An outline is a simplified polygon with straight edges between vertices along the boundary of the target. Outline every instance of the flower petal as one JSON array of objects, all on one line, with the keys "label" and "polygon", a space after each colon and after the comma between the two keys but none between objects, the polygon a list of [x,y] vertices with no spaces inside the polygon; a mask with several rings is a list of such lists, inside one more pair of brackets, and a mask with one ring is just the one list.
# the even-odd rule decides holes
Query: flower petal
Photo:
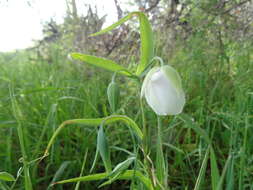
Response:
[{"label": "flower petal", "polygon": [[185,96],[181,86],[181,79],[178,73],[172,67],[168,66],[162,66],[161,68],[157,68],[152,70],[152,74],[151,72],[149,72],[144,81],[142,88],[142,97],[144,94],[147,101],[147,102],[156,114],[161,115],[175,115],[181,113],[183,109],[185,102]]}]

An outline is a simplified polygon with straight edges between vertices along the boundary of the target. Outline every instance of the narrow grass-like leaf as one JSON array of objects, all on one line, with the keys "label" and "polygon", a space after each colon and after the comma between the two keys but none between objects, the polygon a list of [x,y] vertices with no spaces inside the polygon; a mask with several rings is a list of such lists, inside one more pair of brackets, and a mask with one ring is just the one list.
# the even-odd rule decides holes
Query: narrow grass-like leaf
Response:
[{"label": "narrow grass-like leaf", "polygon": [[91,168],[89,172],[90,173],[94,170],[96,163],[98,159],[99,151],[97,147],[95,155]]},{"label": "narrow grass-like leaf", "polygon": [[73,59],[81,61],[89,64],[95,66],[102,68],[106,70],[114,72],[118,72],[118,73],[129,77],[132,76],[132,73],[124,67],[111,60],[103,58],[90,55],[83,54],[79,53],[71,53],[70,55]]},{"label": "narrow grass-like leaf", "polygon": [[108,32],[114,29],[125,22],[129,20],[134,14],[135,13],[131,13],[126,16],[120,19],[120,20],[106,28],[98,32],[92,34],[89,36],[97,36]]},{"label": "narrow grass-like leaf", "polygon": [[15,181],[15,179],[10,173],[6,172],[0,172],[0,180],[5,181]]},{"label": "narrow grass-like leaf", "polygon": [[26,150],[25,139],[23,125],[22,121],[23,119],[23,114],[15,97],[14,94],[13,88],[10,87],[10,97],[12,105],[12,108],[13,114],[17,122],[17,129],[18,137],[22,155],[22,159],[24,167],[24,174],[25,190],[31,190],[33,189],[32,184],[28,162],[28,158]]},{"label": "narrow grass-like leaf", "polygon": [[99,130],[98,132],[97,143],[97,147],[102,158],[107,173],[111,172],[111,167],[110,152],[106,137],[105,132],[104,134],[103,126],[101,125]]},{"label": "narrow grass-like leaf", "polygon": [[223,169],[222,174],[219,181],[218,186],[216,190],[221,190],[224,188],[222,188],[225,177],[225,176],[227,172],[228,167],[231,160],[231,155],[229,155],[227,160]]},{"label": "narrow grass-like leaf", "polygon": [[215,154],[215,153],[212,147],[211,147],[210,151],[210,155],[211,171],[212,187],[213,190],[215,190],[217,188],[220,177],[220,176],[217,164],[217,160]]},{"label": "narrow grass-like leaf", "polygon": [[114,181],[117,180],[120,175],[121,174],[127,170],[130,165],[136,158],[135,157],[131,157],[126,160],[118,164],[108,176],[110,179],[99,186],[99,188],[106,185],[110,184]]},{"label": "narrow grass-like leaf", "polygon": [[41,92],[48,91],[63,90],[67,89],[68,87],[63,88],[49,87],[39,87],[41,88],[26,89],[25,88],[22,92],[22,94],[28,94]]},{"label": "narrow grass-like leaf", "polygon": [[198,177],[195,185],[194,190],[200,190],[201,188],[201,184],[204,179],[205,174],[207,165],[207,162],[209,157],[210,145],[209,146],[205,154],[205,156],[202,163]]},{"label": "narrow grass-like leaf", "polygon": [[228,167],[226,179],[226,190],[234,190],[234,157],[232,156],[231,160],[228,165]]},{"label": "narrow grass-like leaf", "polygon": [[38,137],[38,142],[36,143],[35,148],[33,152],[33,157],[36,157],[36,154],[37,156],[40,150],[41,145],[43,141],[43,139],[48,129],[48,127],[46,126],[52,125],[54,120],[55,120],[55,117],[57,109],[57,104],[53,104],[51,107],[49,112],[45,123],[43,127],[39,138]]},{"label": "narrow grass-like leaf", "polygon": [[243,190],[244,180],[245,169],[246,159],[246,153],[247,147],[248,141],[247,143],[248,139],[247,137],[248,135],[249,119],[249,117],[246,117],[245,120],[246,126],[244,128],[243,143],[243,147],[241,149],[240,164],[239,168],[240,166],[239,182],[238,181],[239,185],[239,190]]},{"label": "narrow grass-like leaf", "polygon": [[163,145],[167,146],[173,150],[176,150],[174,151],[178,152],[182,154],[186,154],[185,153],[184,151],[169,143],[163,143]]},{"label": "narrow grass-like leaf", "polygon": [[0,180],[0,189],[3,190],[10,190],[10,189],[4,182],[3,184]]},{"label": "narrow grass-like leaf", "polygon": [[[130,180],[134,177],[135,177],[139,180],[145,185],[148,190],[154,190],[151,183],[150,179],[143,175],[140,171],[130,170],[126,170],[125,172],[121,174],[118,178],[120,180]],[[81,182],[94,181],[100,180],[107,179],[108,175],[108,173],[99,173],[97,174],[96,174],[80,177],[64,180],[54,183],[56,184],[60,184],[71,183],[81,181]]]},{"label": "narrow grass-like leaf", "polygon": [[205,130],[204,130],[197,125],[189,116],[185,114],[181,114],[179,118],[187,124],[187,127],[191,128],[205,140],[207,144],[211,144],[211,141],[208,135]]},{"label": "narrow grass-like leaf", "polygon": [[[85,167],[86,162],[87,160],[88,150],[87,148],[84,156],[82,165],[81,170],[79,177],[81,177],[83,175]],[[77,182],[75,188],[75,190],[79,190],[80,184],[80,182]]]},{"label": "narrow grass-like leaf", "polygon": [[73,100],[82,102],[86,102],[84,100],[76,97],[68,96],[62,96],[64,97],[59,97],[61,98],[57,99],[57,101],[68,100]]},{"label": "narrow grass-like leaf", "polygon": [[[66,169],[71,162],[72,161],[64,161],[60,166],[58,170],[56,172],[51,182],[50,185],[51,184],[52,184],[58,180],[59,180],[59,179],[64,173]],[[53,188],[51,187],[53,186],[49,185],[50,186],[46,189],[48,190]]]},{"label": "narrow grass-like leaf", "polygon": [[47,146],[46,150],[44,154],[44,157],[48,155],[48,152],[53,143],[54,143],[55,139],[61,131],[66,125],[73,124],[80,124],[87,125],[95,127],[99,126],[102,122],[104,122],[103,124],[105,125],[113,123],[118,121],[122,121],[128,125],[134,132],[135,135],[142,141],[143,135],[140,129],[136,123],[130,118],[124,115],[112,115],[107,117],[102,118],[90,119],[77,119],[64,121],[56,130],[50,140]]},{"label": "narrow grass-like leaf", "polygon": [[135,154],[123,148],[115,146],[111,146],[111,148],[116,150],[121,151],[131,156],[135,156]]}]

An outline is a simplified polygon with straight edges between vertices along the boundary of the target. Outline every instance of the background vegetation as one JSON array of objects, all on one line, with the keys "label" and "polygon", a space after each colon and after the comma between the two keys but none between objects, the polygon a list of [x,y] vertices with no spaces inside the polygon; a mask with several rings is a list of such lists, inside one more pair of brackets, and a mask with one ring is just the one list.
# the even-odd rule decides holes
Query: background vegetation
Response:
[{"label": "background vegetation", "polygon": [[[194,189],[197,181],[207,148],[207,144],[201,135],[194,130],[195,126],[201,127],[211,137],[220,177],[224,177],[225,181],[221,189],[232,190],[253,189],[253,150],[252,146],[253,118],[253,5],[252,1],[234,0],[218,0],[208,1],[186,0],[182,1],[172,0],[135,0],[134,4],[148,15],[153,26],[156,42],[156,54],[162,57],[166,63],[173,65],[181,74],[186,95],[187,101],[183,114],[175,117],[167,117],[163,124],[164,153],[167,158],[169,175],[168,182],[171,189]],[[36,159],[42,156],[48,141],[59,124],[68,119],[81,118],[103,117],[111,114],[106,94],[106,90],[111,78],[111,73],[77,62],[67,60],[67,54],[74,51],[109,57],[130,68],[138,64],[139,34],[135,22],[124,25],[111,33],[89,39],[87,35],[101,29],[107,17],[99,18],[95,10],[89,7],[87,14],[83,15],[79,14],[74,0],[67,2],[68,10],[63,24],[57,24],[52,20],[45,25],[44,29],[45,37],[32,48],[16,52],[0,54],[0,171],[6,171],[16,176],[23,164],[20,144],[18,138],[18,127],[22,126],[25,144],[25,149],[29,163],[32,182],[35,189],[74,189],[76,184],[61,185],[50,187],[50,183],[63,179],[75,177],[80,175],[82,166],[84,166],[83,174],[88,174],[94,159],[96,147],[96,129],[77,125],[67,126],[60,135],[53,147],[48,158],[39,163]],[[116,79],[120,85],[120,114],[126,114],[137,122],[141,121],[138,105],[136,101],[139,95],[135,90],[135,84],[120,77]],[[126,154],[118,149],[119,147],[132,151],[129,135],[118,124],[111,127],[108,136],[114,164],[118,163],[126,158]],[[208,159],[207,167],[201,180],[201,189],[212,189],[211,180],[214,176]],[[155,116],[148,106],[145,106],[148,127],[155,130],[156,126]],[[101,189],[129,189],[129,183],[120,181]],[[80,183],[80,189],[95,189],[100,182]],[[24,189],[23,174],[21,174],[12,189]],[[125,15],[127,11],[121,9],[120,2],[115,0],[119,18]],[[0,181],[0,189],[7,189],[6,185],[12,183]],[[96,172],[103,171],[102,163],[95,168]],[[151,147],[155,145],[157,137],[153,136]]]}]

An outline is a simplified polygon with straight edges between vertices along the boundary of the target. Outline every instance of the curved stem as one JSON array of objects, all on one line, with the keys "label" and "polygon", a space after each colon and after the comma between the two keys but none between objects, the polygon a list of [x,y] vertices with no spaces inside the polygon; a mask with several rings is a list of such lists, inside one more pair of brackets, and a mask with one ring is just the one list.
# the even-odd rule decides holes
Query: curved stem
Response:
[{"label": "curved stem", "polygon": [[152,64],[153,61],[158,60],[160,64],[160,66],[164,66],[164,63],[161,57],[155,56],[155,58],[154,56],[150,62]]}]

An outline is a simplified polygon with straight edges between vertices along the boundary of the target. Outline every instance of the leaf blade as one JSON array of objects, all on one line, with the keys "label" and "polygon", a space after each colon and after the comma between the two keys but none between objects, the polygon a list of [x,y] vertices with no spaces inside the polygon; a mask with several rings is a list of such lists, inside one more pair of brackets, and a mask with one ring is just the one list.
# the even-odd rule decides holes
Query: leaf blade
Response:
[{"label": "leaf blade", "polygon": [[[134,177],[136,177],[150,190],[154,190],[151,183],[150,179],[143,175],[140,171],[131,170],[127,170],[122,174],[120,175],[118,179],[121,180],[130,180]],[[55,184],[62,184],[75,182],[82,181],[82,182],[93,181],[99,180],[106,179],[108,175],[108,173],[97,173],[99,174],[94,174],[86,176],[74,178],[69,179],[56,182]]]},{"label": "leaf blade", "polygon": [[209,156],[210,148],[210,144],[207,150],[201,166],[197,180],[195,185],[194,190],[200,190],[201,188],[201,184],[204,179],[204,176],[206,171],[207,163]]},{"label": "leaf blade", "polygon": [[211,173],[212,185],[212,189],[216,189],[217,187],[219,182],[220,176],[217,164],[217,160],[215,154],[215,153],[212,147],[211,147],[210,151],[210,155],[211,169]]},{"label": "leaf blade", "polygon": [[103,68],[103,69],[114,72],[118,72],[118,73],[129,77],[133,75],[131,72],[124,67],[111,60],[103,58],[90,55],[78,53],[71,53],[70,55],[73,59],[81,61],[97,67]]},{"label": "leaf blade", "polygon": [[131,13],[126,16],[120,19],[120,20],[106,28],[101,30],[101,31],[94,33],[90,35],[92,37],[100,35],[108,32],[114,29],[128,20],[135,14],[133,13]]},{"label": "leaf blade", "polygon": [[137,68],[136,75],[140,75],[145,69],[146,68],[153,57],[154,55],[154,44],[152,28],[145,14],[141,12],[137,12],[139,18],[140,26],[140,32],[141,44],[140,63]]},{"label": "leaf blade", "polygon": [[110,152],[106,137],[105,132],[104,134],[103,126],[101,125],[99,130],[98,132],[97,143],[97,147],[99,151],[100,155],[102,158],[104,165],[108,174],[112,170],[111,167]]},{"label": "leaf blade", "polygon": [[0,180],[7,181],[15,181],[15,177],[14,179],[13,175],[9,174],[11,173],[5,172],[0,172]]},{"label": "leaf blade", "polygon": [[65,126],[71,124],[80,124],[87,125],[95,127],[99,126],[102,122],[104,122],[103,124],[105,125],[113,123],[117,121],[122,121],[129,125],[132,130],[133,130],[135,135],[141,140],[143,139],[143,135],[142,132],[137,124],[130,118],[124,115],[113,115],[106,117],[102,118],[82,119],[76,119],[64,121],[56,130],[49,141],[49,142],[42,158],[42,159],[47,156],[50,148],[54,142],[56,138]]}]

